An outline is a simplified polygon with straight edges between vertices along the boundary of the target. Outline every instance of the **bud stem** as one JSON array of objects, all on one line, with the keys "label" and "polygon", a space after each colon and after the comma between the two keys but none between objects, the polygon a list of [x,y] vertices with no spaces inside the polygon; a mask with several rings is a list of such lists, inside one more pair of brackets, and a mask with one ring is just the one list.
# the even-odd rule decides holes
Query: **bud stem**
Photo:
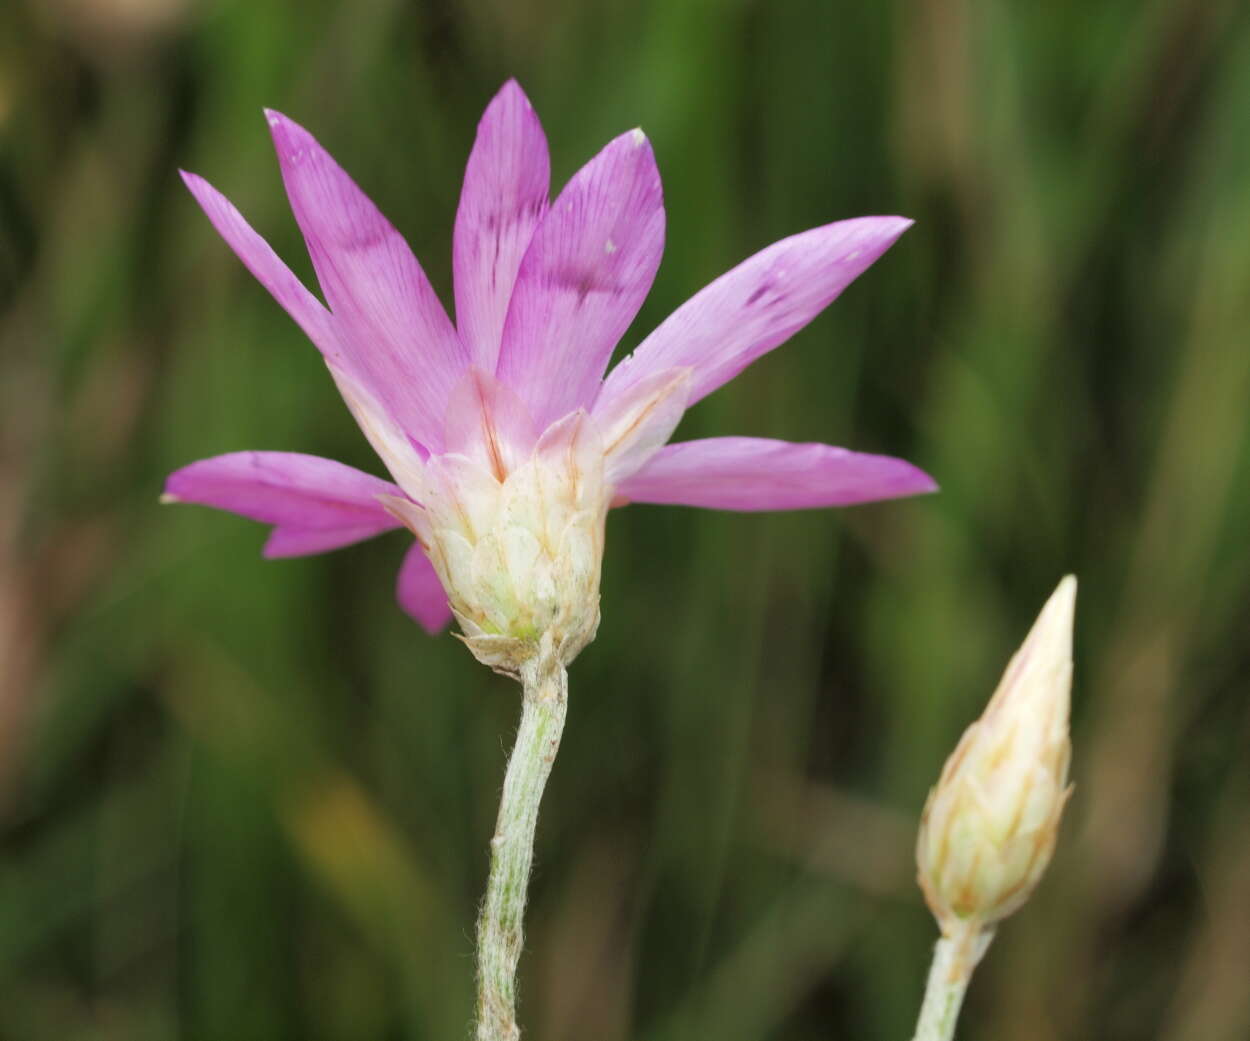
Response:
[{"label": "bud stem", "polygon": [[507,767],[494,837],[489,878],[477,928],[478,987],[476,1041],[515,1041],[521,1036],[515,1015],[517,966],[523,944],[523,921],[540,800],[560,744],[567,706],[567,673],[554,653],[547,653],[547,640],[542,651],[520,668],[523,687],[522,714],[514,748]]},{"label": "bud stem", "polygon": [[936,946],[917,1026],[913,1041],[952,1041],[959,1012],[974,969],[993,939],[993,929],[982,929],[979,925],[969,924],[963,931],[954,935],[941,937]]}]

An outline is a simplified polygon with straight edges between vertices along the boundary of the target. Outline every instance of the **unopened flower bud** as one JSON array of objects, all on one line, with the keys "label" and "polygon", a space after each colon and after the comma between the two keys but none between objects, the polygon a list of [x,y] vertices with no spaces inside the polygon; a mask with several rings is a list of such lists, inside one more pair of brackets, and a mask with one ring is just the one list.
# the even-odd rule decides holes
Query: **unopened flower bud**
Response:
[{"label": "unopened flower bud", "polygon": [[1067,780],[1070,756],[1069,719],[1073,622],[1076,590],[1076,579],[1070,575],[1061,582],[1008,667],[983,716],[967,729],[929,796],[922,818],[917,848],[919,880],[929,906],[947,937],[966,931],[970,925],[985,929],[1017,910],[1030,896],[1052,857],[1061,814],[1070,791]]}]

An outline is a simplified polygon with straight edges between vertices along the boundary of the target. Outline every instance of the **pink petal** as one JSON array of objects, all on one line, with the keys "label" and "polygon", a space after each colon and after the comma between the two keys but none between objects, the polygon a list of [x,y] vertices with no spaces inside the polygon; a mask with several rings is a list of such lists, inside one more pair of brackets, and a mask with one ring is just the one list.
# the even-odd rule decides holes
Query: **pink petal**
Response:
[{"label": "pink petal", "polygon": [[612,351],[636,315],[654,279],[663,249],[664,221],[661,186],[651,147],[641,131],[635,130],[616,138],[574,176],[540,223],[521,265],[505,325],[497,375],[526,401],[539,428],[592,401]]},{"label": "pink petal", "polygon": [[266,111],[291,206],[308,245],[310,256],[345,346],[362,383],[415,439],[432,451],[441,448],[442,420],[447,398],[468,361],[467,353],[409,246],[359,188],[307,131],[277,112]]},{"label": "pink petal", "polygon": [[605,455],[605,478],[609,484],[616,484],[636,472],[668,441],[685,411],[692,373],[688,367],[659,371],[641,380],[602,409],[597,409],[594,415],[603,439]]},{"label": "pink petal", "polygon": [[830,224],[784,239],[762,250],[704,288],[669,317],[634,352],[615,367],[603,385],[600,401],[611,401],[649,373],[676,366],[690,366],[694,371],[691,405],[731,379],[754,360],[784,342],[813,319],[884,252],[912,222],[902,217],[865,217]]},{"label": "pink petal", "polygon": [[395,485],[334,461],[300,453],[248,451],[232,453],[195,462],[168,476],[163,501],[201,504],[229,511],[276,527],[265,549],[266,556],[289,556],[315,553],[354,543],[400,526],[378,500],[378,496],[401,494]]},{"label": "pink petal", "polygon": [[533,448],[537,438],[533,422],[523,402],[513,391],[479,368],[469,369],[448,404],[445,433],[446,452],[466,455],[493,472],[500,481],[521,464]]},{"label": "pink petal", "polygon": [[[247,223],[227,199],[197,175],[182,172],[183,180],[214,226],[252,273],[291,315],[322,353],[334,379],[357,421],[394,476],[406,485],[412,485],[411,475],[420,468],[420,450],[400,428],[394,417],[368,388],[369,373],[361,371],[356,355],[340,338],[335,319],[279,258],[264,240]],[[282,542],[271,538],[271,546]]]},{"label": "pink petal", "polygon": [[396,422],[388,410],[357,380],[331,366],[331,374],[340,393],[362,432],[387,467],[395,481],[409,494],[414,494],[421,484],[425,460],[430,453],[421,443],[410,437]]},{"label": "pink petal", "polygon": [[252,274],[274,297],[329,360],[337,361],[339,350],[330,315],[318,299],[309,292],[260,235],[255,232],[229,200],[198,175],[180,171],[182,179],[215,228]]},{"label": "pink petal", "polygon": [[307,529],[296,527],[275,527],[265,543],[262,555],[269,559],[293,557],[317,554],[359,542],[380,534],[376,523],[354,527],[318,529]]},{"label": "pink petal", "polygon": [[451,622],[452,614],[445,592],[436,572],[419,543],[414,542],[407,552],[398,574],[396,593],[400,606],[432,635],[439,633]]},{"label": "pink petal", "polygon": [[620,484],[619,492],[626,500],[742,511],[780,510],[851,505],[936,491],[935,481],[911,464],[897,458],[852,452],[846,449],[815,443],[798,443],[743,437],[726,437],[675,443],[662,448],[641,470]]},{"label": "pink petal", "polygon": [[475,365],[493,374],[496,368],[505,318],[522,258],[547,207],[550,171],[546,138],[532,106],[515,80],[509,80],[492,100],[479,124],[476,139],[466,170],[455,226],[453,256],[456,314],[459,331]]}]

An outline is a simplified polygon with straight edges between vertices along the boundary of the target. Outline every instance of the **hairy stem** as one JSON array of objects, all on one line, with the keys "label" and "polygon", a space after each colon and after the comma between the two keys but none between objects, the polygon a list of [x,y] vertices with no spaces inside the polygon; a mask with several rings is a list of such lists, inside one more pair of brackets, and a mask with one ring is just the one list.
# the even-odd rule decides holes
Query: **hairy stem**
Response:
[{"label": "hairy stem", "polygon": [[516,970],[523,944],[523,917],[533,856],[533,845],[540,801],[560,743],[567,706],[567,676],[563,665],[551,654],[540,654],[522,668],[523,699],[520,725],[506,773],[494,837],[489,879],[477,929],[478,983],[476,1041],[515,1041],[521,1036],[516,1020]]},{"label": "hairy stem", "polygon": [[913,1041],[953,1041],[956,1023],[966,990],[974,969],[992,940],[993,931],[971,923],[964,931],[941,937],[936,945],[920,1013]]}]

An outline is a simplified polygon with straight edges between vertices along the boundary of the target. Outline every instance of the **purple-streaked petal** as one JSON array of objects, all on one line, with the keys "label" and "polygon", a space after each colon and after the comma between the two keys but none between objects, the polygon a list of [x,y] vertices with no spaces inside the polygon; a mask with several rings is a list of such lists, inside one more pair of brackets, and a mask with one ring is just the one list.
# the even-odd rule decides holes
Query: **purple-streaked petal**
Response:
[{"label": "purple-streaked petal", "polygon": [[937,485],[926,473],[899,458],[859,453],[819,443],[799,443],[744,437],[726,437],[675,443],[662,448],[642,469],[618,485],[619,496],[631,501],[742,511],[782,510],[842,506],[920,494],[936,490]]},{"label": "purple-streaked petal", "polygon": [[296,527],[274,527],[263,547],[262,556],[271,559],[294,557],[317,554],[343,547],[371,538],[380,533],[378,525],[374,523],[353,527],[338,527],[322,529],[308,529]]},{"label": "purple-streaked petal", "polygon": [[676,366],[689,366],[694,370],[690,405],[730,380],[758,357],[778,346],[811,321],[886,250],[912,222],[902,217],[866,217],[837,222],[789,237],[762,250],[704,288],[665,320],[635,351],[616,366],[603,384],[600,401],[610,401],[652,372]]},{"label": "purple-streaked petal", "polygon": [[[317,298],[308,291],[259,234],[253,230],[230,202],[202,178],[184,171],[181,177],[216,229],[252,273],[294,319],[322,353],[335,381],[363,431],[396,478],[406,485],[412,486],[412,474],[420,470],[421,452],[401,429],[395,418],[367,387],[370,378],[356,363],[355,355],[340,339],[335,319]],[[283,538],[276,532],[269,548],[283,545]]]},{"label": "purple-streaked petal", "polygon": [[339,351],[329,312],[307,289],[260,235],[245,220],[229,200],[198,175],[180,170],[182,179],[217,231],[253,275],[290,315],[330,362],[337,362]]},{"label": "purple-streaked petal", "polygon": [[410,495],[414,495],[421,484],[425,461],[429,454],[427,449],[404,431],[380,402],[355,379],[331,366],[331,374],[340,393],[362,432],[398,484]]},{"label": "purple-streaked petal", "polygon": [[306,241],[315,270],[358,379],[416,441],[432,451],[440,450],[444,407],[466,364],[468,355],[409,246],[362,191],[305,129],[278,113],[266,111],[291,206]]},{"label": "purple-streaked petal", "polygon": [[434,568],[419,543],[414,542],[407,552],[398,574],[396,593],[399,605],[431,635],[437,634],[451,622],[452,614],[446,594]]},{"label": "purple-streaked petal", "polygon": [[446,452],[466,455],[487,468],[501,481],[527,458],[537,439],[533,422],[525,405],[515,393],[483,370],[474,367],[469,369],[448,403],[445,434]]},{"label": "purple-streaked petal", "polygon": [[569,412],[592,403],[611,352],[636,315],[654,279],[664,245],[664,214],[660,181],[651,147],[642,131],[634,130],[615,139],[573,177],[539,224],[521,265],[505,324],[497,375],[525,399],[540,429]]},{"label": "purple-streaked petal", "polygon": [[456,318],[461,337],[475,365],[493,374],[497,365],[504,322],[522,258],[547,207],[550,172],[547,140],[530,102],[514,79],[508,81],[489,104],[478,126],[476,140],[467,164],[454,231],[453,260]]},{"label": "purple-streaked petal", "polygon": [[638,470],[668,441],[685,411],[689,393],[691,373],[687,367],[657,372],[640,381],[604,408],[596,410],[593,414],[602,436],[605,454],[605,480],[610,484],[618,483]]},{"label": "purple-streaked petal", "polygon": [[163,501],[207,505],[276,526],[264,553],[268,556],[290,556],[316,553],[353,543],[401,526],[380,502],[378,496],[402,494],[396,485],[334,461],[300,453],[243,451],[201,460],[172,473],[166,481]]}]

